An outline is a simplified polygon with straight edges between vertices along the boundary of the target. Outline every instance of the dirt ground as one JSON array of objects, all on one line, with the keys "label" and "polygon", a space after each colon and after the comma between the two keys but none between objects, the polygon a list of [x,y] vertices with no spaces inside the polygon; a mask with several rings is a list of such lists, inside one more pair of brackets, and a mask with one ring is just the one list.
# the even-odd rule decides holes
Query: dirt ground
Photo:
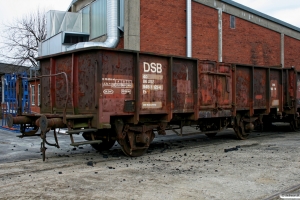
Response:
[{"label": "dirt ground", "polygon": [[244,141],[236,140],[232,128],[220,133],[214,138],[210,139],[203,135],[184,137],[173,136],[157,137],[149,149],[148,153],[141,157],[135,158],[130,158],[123,155],[118,145],[114,146],[112,150],[105,152],[96,152],[89,145],[74,149],[69,145],[68,137],[63,135],[58,136],[63,148],[48,147],[47,158],[44,163],[38,150],[40,138],[29,138],[23,139],[15,138],[16,133],[0,131],[0,163],[0,199],[128,199],[132,200],[149,199],[240,199],[263,199],[300,183],[300,165],[299,148],[300,134],[296,132],[287,132],[283,129],[268,133],[254,132],[249,139]]}]

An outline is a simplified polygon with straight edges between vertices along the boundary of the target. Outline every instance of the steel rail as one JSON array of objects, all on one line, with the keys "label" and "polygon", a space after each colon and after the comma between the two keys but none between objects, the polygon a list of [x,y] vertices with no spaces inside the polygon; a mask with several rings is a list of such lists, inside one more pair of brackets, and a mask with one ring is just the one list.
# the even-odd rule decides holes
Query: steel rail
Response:
[{"label": "steel rail", "polygon": [[283,191],[276,193],[273,195],[263,200],[274,200],[280,198],[280,195],[283,194],[291,193],[296,191],[300,189],[300,184],[296,184],[298,185],[295,185]]}]

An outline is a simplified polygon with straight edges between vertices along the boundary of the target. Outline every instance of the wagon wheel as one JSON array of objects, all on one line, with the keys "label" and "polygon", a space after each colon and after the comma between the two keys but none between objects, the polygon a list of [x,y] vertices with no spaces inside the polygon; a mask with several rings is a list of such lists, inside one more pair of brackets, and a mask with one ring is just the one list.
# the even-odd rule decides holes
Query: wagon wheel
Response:
[{"label": "wagon wheel", "polygon": [[[131,150],[131,146],[130,144],[129,137],[133,137],[134,135],[135,134],[131,131],[128,131],[127,136],[126,134],[125,139],[118,139],[118,142],[120,145],[124,154],[131,157],[136,157],[141,156],[146,153],[149,147],[145,146],[147,145],[137,147],[141,149],[139,149]],[[153,130],[151,130],[145,133],[150,134],[150,138],[149,145],[152,142],[155,136],[153,132]]]},{"label": "wagon wheel", "polygon": [[204,134],[209,138],[213,138],[217,135],[217,131],[216,133],[210,133]]},{"label": "wagon wheel", "polygon": [[236,124],[234,128],[234,130],[238,139],[243,140],[247,139],[247,138],[249,135],[249,133],[246,133],[244,128],[243,117],[242,118],[240,114],[239,113],[236,117],[236,121],[235,125]]},{"label": "wagon wheel", "polygon": [[98,144],[91,144],[91,145],[95,150],[100,151],[104,151],[108,150],[114,146],[116,140],[111,138],[110,137],[114,134],[115,134],[113,130],[111,129],[100,129],[102,130],[98,130],[96,133],[90,132],[86,132],[81,135],[85,138],[84,139],[91,141],[92,139],[91,133],[92,134],[94,134],[94,137],[97,141],[101,132],[101,136],[106,136],[106,138],[100,138],[98,139],[103,141],[102,142]]}]

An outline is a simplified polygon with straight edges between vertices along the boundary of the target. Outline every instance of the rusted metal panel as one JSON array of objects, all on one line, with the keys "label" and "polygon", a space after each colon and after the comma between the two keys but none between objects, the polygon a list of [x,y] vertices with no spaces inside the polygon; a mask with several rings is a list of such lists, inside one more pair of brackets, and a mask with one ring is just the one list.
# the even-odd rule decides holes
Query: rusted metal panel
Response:
[{"label": "rusted metal panel", "polygon": [[271,105],[270,103],[271,108],[281,108],[282,104],[282,98],[281,100],[282,94],[282,75],[280,70],[272,69],[270,71],[270,95]]},{"label": "rusted metal panel", "polygon": [[[100,81],[102,86],[100,90],[100,109],[102,110],[103,116],[101,116],[103,122],[109,122],[109,116],[114,115],[123,115],[128,113],[124,112],[125,101],[131,101],[131,103],[134,103],[134,87],[135,81],[133,77],[134,71],[134,58],[132,53],[117,52],[109,51],[102,51],[98,53],[100,58],[99,63],[101,71],[97,73],[101,73]],[[132,111],[130,114],[133,115]]]},{"label": "rusted metal panel", "polygon": [[197,72],[196,70],[197,65],[196,65],[195,61],[180,59],[174,59],[173,61],[172,72],[172,96],[173,112],[175,113],[190,112],[194,112],[194,94],[195,96],[194,86],[196,83],[196,77],[194,76]]},{"label": "rusted metal panel", "polygon": [[72,109],[72,93],[71,95],[72,88],[72,84],[70,84],[72,79],[72,55],[65,55],[67,56],[63,56],[55,58],[55,72],[50,72],[53,74],[57,74],[62,72],[66,73],[67,77],[66,81],[64,76],[58,76],[52,77],[51,81],[53,80],[55,81],[54,85],[55,91],[51,90],[51,96],[55,96],[54,108],[53,109],[58,112],[63,110],[65,108],[66,100],[67,98],[67,109]]},{"label": "rusted metal panel", "polygon": [[295,94],[296,88],[296,75],[294,70],[290,69],[291,70],[286,70],[286,73],[288,73],[288,88],[287,86],[288,92],[287,91],[288,96],[287,100],[289,103],[289,105],[294,106],[294,102],[296,98]]},{"label": "rusted metal panel", "polygon": [[199,101],[200,109],[199,116],[200,118],[215,117],[226,117],[231,116],[232,112],[231,111],[227,112],[222,109],[232,109],[232,65],[224,63],[219,63],[207,61],[201,61],[198,66],[199,76],[199,81],[200,85],[198,90],[199,96]]},{"label": "rusted metal panel", "polygon": [[[273,67],[263,67],[243,65],[237,65],[235,72],[235,85],[236,97],[236,110],[249,110],[251,115],[253,115],[257,109],[262,109],[266,110],[266,113],[269,113],[271,108],[277,108],[277,112],[278,111],[282,112],[283,108],[283,103],[287,102],[283,99],[289,98],[286,95],[289,89],[287,88],[288,84],[288,79],[291,79],[289,73],[284,73],[282,69]],[[284,85],[287,85],[285,90]]]},{"label": "rusted metal panel", "polygon": [[236,116],[237,106],[237,100],[236,96],[237,98],[236,91],[236,80],[237,82],[236,73],[236,64],[233,64],[232,67],[232,115],[235,116]]},{"label": "rusted metal panel", "polygon": [[[50,77],[42,77],[40,83],[41,81],[41,112],[44,113],[49,113],[51,112],[50,107]],[[50,73],[50,59],[45,59],[40,62],[41,68],[41,73],[44,74],[49,75]]]},{"label": "rusted metal panel", "polygon": [[292,68],[288,69],[284,69],[283,72],[285,78],[285,75],[287,80],[283,84],[287,86],[282,88],[284,89],[283,94],[285,95],[283,101],[284,99],[283,103],[284,107],[283,107],[285,112],[291,114],[295,114],[300,105],[300,76],[298,72],[294,69]]},{"label": "rusted metal panel", "polygon": [[254,93],[254,109],[266,109],[267,107],[266,103],[267,101],[267,83],[266,85],[267,77],[267,69],[265,68],[260,68],[256,67],[255,69],[254,67],[254,75],[253,79],[254,89],[253,87]]},{"label": "rusted metal panel", "polygon": [[167,98],[168,82],[167,75],[168,73],[169,61],[167,57],[162,57],[144,54],[140,54],[139,59],[139,63],[140,73],[139,78],[140,84],[139,88],[140,94],[140,113],[167,113]]},{"label": "rusted metal panel", "polygon": [[232,106],[232,64],[220,63],[218,65],[218,70],[216,76],[217,80],[217,94],[218,104],[219,108],[231,108]]},{"label": "rusted metal panel", "polygon": [[[73,63],[74,63],[73,70],[74,68],[73,77],[73,84],[75,107],[75,111],[78,107],[78,109],[77,113],[80,113],[95,112],[96,100],[95,98],[96,92],[95,84],[96,80],[96,76],[97,56],[96,52],[92,52],[88,53],[87,52],[83,52],[83,53],[76,55],[77,54],[73,55],[75,56]],[[79,99],[76,102],[75,99]]]},{"label": "rusted metal panel", "polygon": [[294,79],[294,75],[295,75],[291,70],[287,69],[283,69],[282,72],[282,103],[284,106],[284,108],[286,108],[290,109],[292,105],[291,99],[294,97],[293,91],[291,94],[290,91],[295,89],[295,86],[291,83],[295,83]]},{"label": "rusted metal panel", "polygon": [[252,101],[251,97],[250,99],[251,85],[252,81],[251,76],[251,69],[253,68],[237,65],[236,70],[236,104],[237,110],[249,110],[250,106],[250,101]]},{"label": "rusted metal panel", "polygon": [[216,88],[215,84],[214,75],[206,73],[209,72],[215,72],[216,70],[216,62],[203,61],[198,63],[200,64],[198,65],[199,69],[199,84],[200,82],[199,94],[200,98],[199,99],[199,104],[201,107],[212,108],[212,109],[215,108],[216,101],[217,101],[215,93],[215,88]]},{"label": "rusted metal panel", "polygon": [[55,113],[56,114],[55,98],[56,96],[56,81],[55,76],[51,76],[54,75],[56,72],[56,63],[54,58],[50,58],[50,76],[49,74],[50,78],[50,107],[51,113]]},{"label": "rusted metal panel", "polygon": [[295,79],[296,83],[296,88],[297,86],[296,91],[296,100],[297,108],[299,108],[300,106],[300,72],[296,72],[296,81]]},{"label": "rusted metal panel", "polygon": [[[41,113],[62,113],[65,107],[67,101],[67,112],[71,114],[88,113],[95,112],[95,74],[96,58],[95,53],[78,52],[77,54],[69,54],[58,56],[48,59],[41,60],[41,69],[42,73],[41,84],[42,88],[41,93],[42,98],[41,103]],[[65,76],[60,73],[65,73]]]}]

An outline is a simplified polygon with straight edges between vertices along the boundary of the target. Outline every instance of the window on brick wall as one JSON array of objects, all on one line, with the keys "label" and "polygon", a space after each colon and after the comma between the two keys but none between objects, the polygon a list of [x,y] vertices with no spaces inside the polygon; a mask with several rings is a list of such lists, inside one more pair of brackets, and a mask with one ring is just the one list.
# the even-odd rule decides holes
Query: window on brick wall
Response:
[{"label": "window on brick wall", "polygon": [[38,106],[40,106],[40,84],[38,84]]},{"label": "window on brick wall", "polygon": [[236,17],[231,15],[230,18],[230,27],[231,29],[235,29],[236,25],[235,18]]},{"label": "window on brick wall", "polygon": [[106,5],[107,1],[105,0],[97,0],[90,4],[90,39],[92,39],[98,37],[107,33],[107,28],[106,24],[107,18],[107,14]]},{"label": "window on brick wall", "polygon": [[34,105],[35,105],[35,86],[33,85],[31,85],[31,104]]}]

